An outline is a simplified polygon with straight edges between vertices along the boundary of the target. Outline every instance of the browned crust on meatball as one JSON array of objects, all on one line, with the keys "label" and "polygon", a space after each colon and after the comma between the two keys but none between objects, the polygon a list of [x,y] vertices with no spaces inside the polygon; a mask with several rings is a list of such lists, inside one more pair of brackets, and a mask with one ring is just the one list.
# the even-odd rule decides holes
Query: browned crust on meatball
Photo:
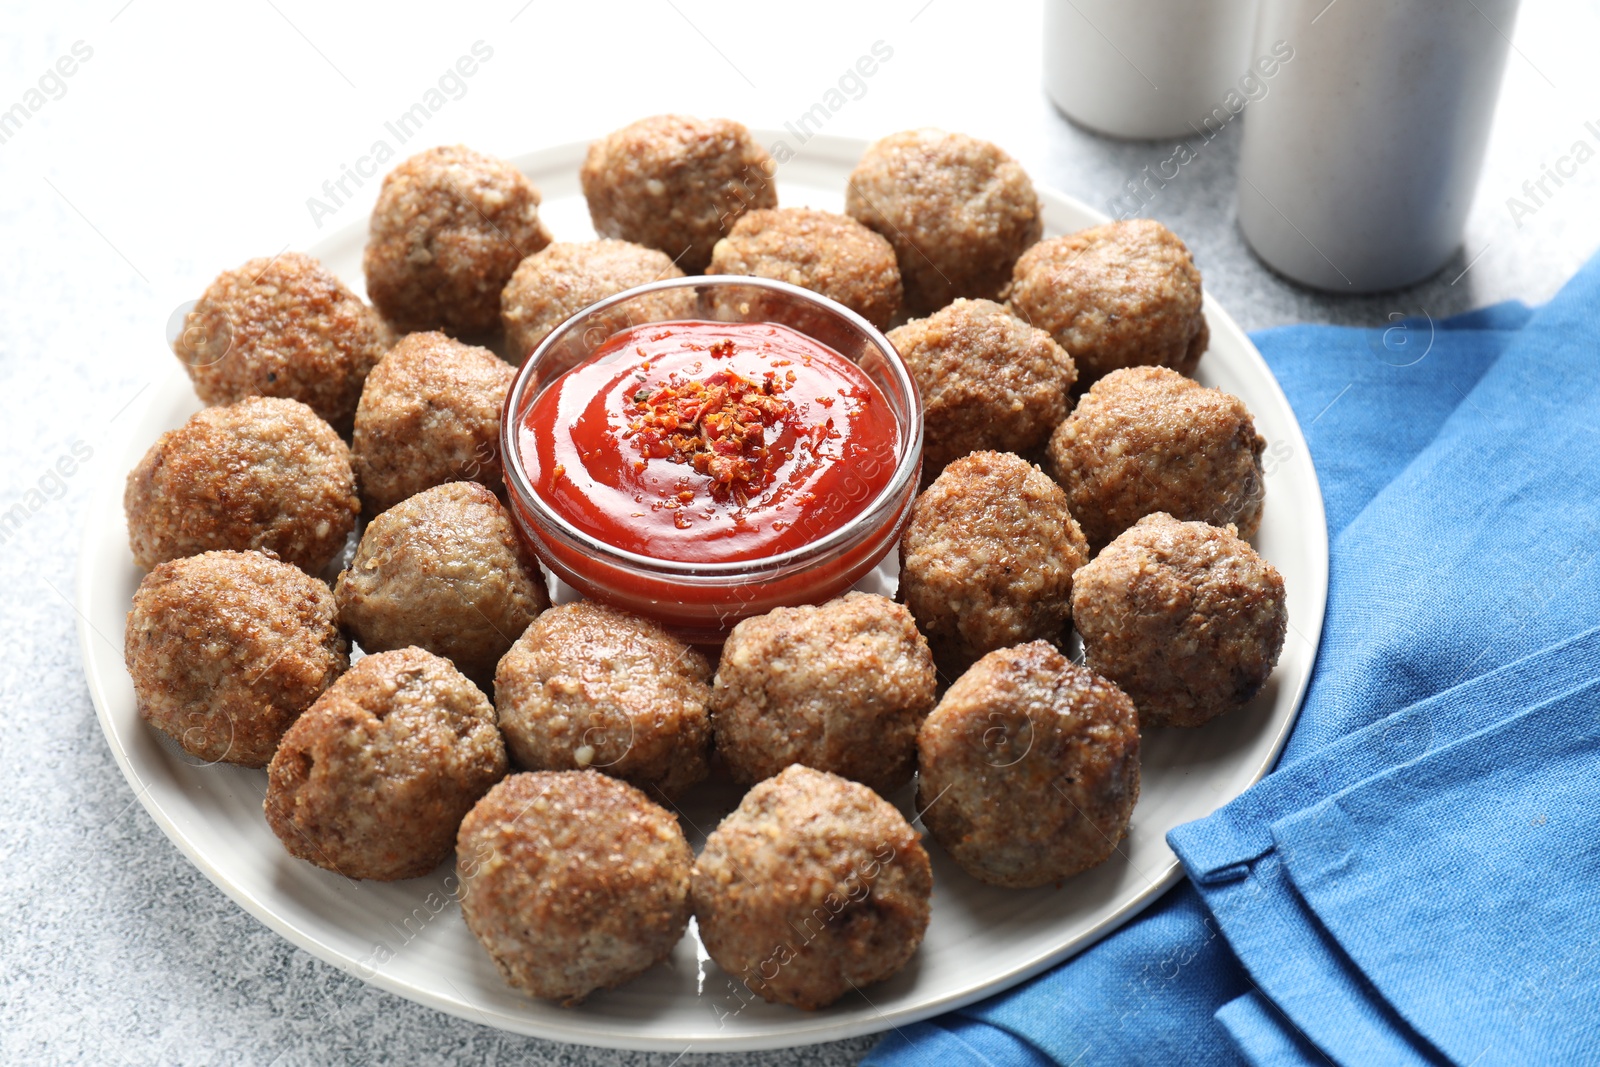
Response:
[{"label": "browned crust on meatball", "polygon": [[852,779],[884,794],[908,782],[915,768],[915,732],[934,702],[936,679],[931,652],[907,609],[882,596],[851,592],[819,606],[784,607],[737,624],[723,648],[712,696],[712,719],[718,751],[737,782],[750,785],[797,763]]},{"label": "browned crust on meatball", "polygon": [[368,295],[379,311],[403,333],[439,329],[463,336],[483,336],[497,329],[500,318],[500,294],[520,261],[550,244],[551,236],[537,213],[542,198],[536,187],[511,163],[461,146],[431,148],[402,162],[385,177],[373,212],[363,261]]},{"label": "browned crust on meatball", "polygon": [[708,273],[763,277],[786,282],[814,291],[851,309],[879,329],[885,329],[898,313],[902,298],[902,286],[894,248],[886,239],[849,216],[805,208],[751,211],[743,216],[713,249]]},{"label": "browned crust on meatball", "polygon": [[985,451],[954,461],[917,499],[901,543],[900,600],[907,605],[932,646],[942,671],[951,678],[984,653],[1037,638],[1063,640],[1070,612],[1073,573],[1088,560],[1088,547],[1061,489],[1037,468],[1013,454]]},{"label": "browned crust on meatball", "polygon": [[227,404],[255,394],[303,401],[341,433],[348,433],[365,378],[395,339],[391,330],[379,315],[312,256],[289,251],[272,258],[258,258],[218,275],[187,315],[172,347],[193,381],[197,393],[206,404]]},{"label": "browned crust on meatball", "polygon": [[[502,294],[502,319],[509,353],[519,362],[526,359],[556,326],[596,302],[634,287],[657,281],[685,276],[664,252],[621,240],[604,239],[588,242],[557,242],[521,261]],[[588,328],[603,337],[644,322],[691,318],[696,308],[696,294],[690,289],[675,289],[643,297],[628,308],[590,317]]]},{"label": "browned crust on meatball", "polygon": [[366,515],[374,515],[430,487],[457,480],[472,480],[498,493],[503,492],[503,475],[499,444],[499,417],[516,370],[485,348],[464,345],[438,332],[412,334],[402,339],[369,376],[356,413],[353,438],[353,462]]},{"label": "browned crust on meatball", "polygon": [[1006,297],[1016,314],[1048,332],[1075,358],[1084,382],[1091,382],[1118,368],[1140,365],[1163,365],[1191,375],[1207,346],[1209,334],[1203,313],[1201,275],[1184,243],[1162,224],[1145,218],[1114,222],[1040,242],[1019,258]]},{"label": "browned crust on meatball", "polygon": [[493,788],[462,822],[456,846],[463,918],[508,983],[537,997],[575,1006],[594,991],[620,985],[667,958],[686,929],[690,913],[688,894],[693,855],[675,818],[633,786],[594,771],[515,773]]},{"label": "browned crust on meatball", "polygon": [[343,548],[359,510],[349,449],[328,424],[301,402],[278,398],[250,397],[231,405],[201,410],[179,428],[162,434],[127,477],[124,501],[134,562],[143,567],[212,550],[267,550],[313,574],[319,574]]},{"label": "browned crust on meatball", "polygon": [[974,451],[989,450],[1027,454],[1042,448],[1054,428],[1067,416],[1069,391],[1077,376],[1073,360],[1046,332],[1030,327],[994,301],[959,299],[927,318],[912,320],[887,335],[915,377],[924,403],[924,476],[935,474],[950,462]]},{"label": "browned crust on meatball", "polygon": [[486,687],[500,658],[549,601],[543,577],[516,534],[502,505],[485,487],[472,482],[452,482],[423,491],[377,516],[366,528],[350,566],[339,575],[335,588],[340,621],[368,652],[416,645],[445,657],[475,681]]},{"label": "browned crust on meatball", "polygon": [[495,697],[501,727],[517,766],[532,770],[595,769],[673,796],[707,777],[711,730],[708,714],[711,668],[704,656],[651,621],[598,603],[582,602],[548,609],[536,618],[501,660],[495,674]]},{"label": "browned crust on meatball", "polygon": [[257,552],[216,551],[160,564],[141,581],[127,618],[125,656],[140,716],[199,760],[265,767],[285,731],[348,667],[348,645],[336,626],[334,601],[328,586],[297,568]]},{"label": "browned crust on meatball", "polygon": [[846,212],[883,236],[894,246],[903,283],[905,310],[914,315],[926,315],[959,297],[997,299],[1010,279],[1019,255],[1042,236],[1042,215],[1033,185],[1021,166],[997,146],[965,135],[934,129],[917,129],[892,135],[871,144],[850,176],[846,196]]},{"label": "browned crust on meatball", "polygon": [[507,773],[507,759],[491,706],[481,692],[448,662],[421,649],[410,648],[363,657],[307,710],[284,736],[269,767],[264,810],[269,823],[290,854],[346,877],[387,881],[424,876],[450,856],[459,825],[476,802]]},{"label": "browned crust on meatball", "polygon": [[1118,683],[1134,701],[1144,723],[1197,727],[1251,700],[1271,675],[1285,639],[1288,618],[1282,575],[1233,531],[1198,522],[1181,522],[1164,513],[1147,516],[1112,542],[1075,577],[1074,618],[1090,667]]},{"label": "browned crust on meatball", "polygon": [[719,966],[766,1000],[811,1010],[827,1006],[845,993],[891,977],[905,965],[920,944],[928,922],[932,880],[928,857],[915,831],[894,807],[863,785],[798,764],[755,786],[709,837],[694,867],[690,894],[702,942]]},{"label": "browned crust on meatball", "polygon": [[1242,400],[1220,390],[1207,388],[1165,367],[1138,367],[1116,371],[1097,382],[1050,438],[1047,458],[1051,474],[1062,485],[1092,547],[1097,550],[1146,515],[1162,510],[1182,519],[1199,519],[1218,525],[1235,524],[1244,537],[1253,537],[1260,525],[1265,487],[1261,456],[1266,446]]},{"label": "browned crust on meatball", "polygon": [[1140,734],[1134,703],[1110,681],[1072,663],[1047,642],[1034,642],[988,653],[950,688],[920,730],[918,805],[929,832],[971,876],[990,884],[1023,889],[1062,880],[1109,859],[1124,835],[1140,790]]},{"label": "browned crust on meatball", "polygon": [[659,115],[632,123],[591,144],[579,175],[595,230],[602,236],[627,240],[663,251],[687,273],[702,273],[711,259],[713,247],[746,210],[777,207],[774,162],[741,123],[726,119],[705,120],[681,115]]}]

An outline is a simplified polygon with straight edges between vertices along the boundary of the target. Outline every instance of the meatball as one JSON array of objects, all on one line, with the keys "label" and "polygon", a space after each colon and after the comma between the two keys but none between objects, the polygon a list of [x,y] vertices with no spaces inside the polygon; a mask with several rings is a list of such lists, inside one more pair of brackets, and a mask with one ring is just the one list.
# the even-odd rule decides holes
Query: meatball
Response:
[{"label": "meatball", "polygon": [[423,491],[377,516],[366,528],[350,566],[339,575],[335,589],[340,621],[368,652],[416,645],[447,658],[476,682],[487,685],[501,656],[549,601],[543,577],[518,538],[502,505],[489,490],[473,482],[452,482]]},{"label": "meatball", "polygon": [[1042,236],[1042,215],[1031,180],[1019,164],[997,146],[965,135],[923,128],[892,135],[870,145],[848,180],[845,211],[889,240],[895,250],[904,287],[905,308],[913,315],[926,315],[960,297],[998,299],[1020,254]]},{"label": "meatball", "polygon": [[704,656],[651,621],[590,601],[552,608],[535,619],[500,662],[495,675],[495,696],[500,724],[516,764],[530,770],[596,769],[672,796],[707,777],[711,731],[707,710],[711,669]]},{"label": "meatball", "polygon": [[1165,365],[1187,375],[1193,372],[1207,346],[1209,334],[1202,307],[1201,277],[1186,246],[1170,230],[1154,220],[1137,219],[1114,222],[1036,244],[1017,261],[1007,298],[1015,313],[1048,332],[1073,356],[1086,384],[1118,368],[1140,365]]},{"label": "meatball", "polygon": [[849,216],[803,208],[752,211],[744,215],[714,248],[708,273],[759,277],[783,281],[817,292],[851,309],[879,329],[885,329],[898,312],[902,297],[902,285],[893,246],[883,237]]},{"label": "meatball", "polygon": [[382,318],[312,256],[289,251],[271,259],[252,259],[237,269],[220,273],[189,312],[171,346],[187,371],[200,398],[208,404],[228,404],[255,394],[301,400],[342,433],[348,434],[365,379],[395,338]]},{"label": "meatball", "polygon": [[690,914],[688,895],[693,854],[675,818],[631,785],[591,770],[513,774],[492,789],[462,821],[456,845],[462,915],[507,982],[535,996],[575,1006],[592,992],[624,983],[666,959],[685,931]]},{"label": "meatball", "polygon": [[990,652],[954,683],[919,730],[918,806],[929,832],[970,875],[988,884],[1027,889],[1064,879],[1107,860],[1125,834],[1140,788],[1140,723],[1133,702],[1112,683],[1071,662],[1045,641]]},{"label": "meatball", "polygon": [[269,767],[264,809],[269,824],[290,854],[350,878],[386,881],[421,877],[449,857],[462,819],[509,768],[491,705],[479,689],[444,659],[415,647],[364,656],[308,709],[285,734]]},{"label": "meatball", "polygon": [[331,427],[300,401],[252,396],[229,406],[202,409],[179,428],[162,434],[127,477],[124,502],[133,557],[141,568],[215,549],[265,549],[313,574],[320,574],[343,548],[360,511],[348,448]]},{"label": "meatball", "polygon": [[1075,624],[1082,638],[1088,666],[1116,682],[1133,699],[1143,722],[1194,728],[1251,700],[1271,675],[1285,639],[1287,623],[1284,583],[1278,571],[1230,528],[1223,529],[1200,522],[1182,522],[1163,512],[1146,516],[1112,542],[1077,575],[1073,603]]},{"label": "meatball", "polygon": [[901,562],[899,599],[908,606],[947,674],[954,675],[988,651],[1038,638],[1062,640],[1070,616],[1073,573],[1088,560],[1088,547],[1061,489],[1033,465],[1010,453],[978,452],[953,462],[917,499],[900,546]]},{"label": "meatball", "polygon": [[348,645],[337,629],[333,596],[326,585],[295,567],[258,552],[215,551],[158,565],[140,582],[127,621],[124,652],[140,716],[199,760],[265,767],[285,731],[348,667]]},{"label": "meatball", "polygon": [[897,810],[867,787],[826,772],[795,765],[754,787],[708,838],[694,866],[691,897],[701,939],[714,962],[766,1000],[811,1010],[826,1006],[850,990],[893,977],[914,954],[927,928],[932,881],[929,861],[918,835]]},{"label": "meatball", "polygon": [[737,624],[723,648],[712,697],[712,719],[718,751],[736,780],[746,785],[772,776],[794,762],[860,782],[883,794],[909,782],[915,767],[915,738],[918,725],[933,706],[936,680],[931,652],[906,609],[882,596],[851,592],[820,606],[784,607]]},{"label": "meatball", "polygon": [[356,413],[353,439],[353,461],[365,512],[372,516],[432,486],[458,480],[472,480],[500,493],[503,480],[499,443],[499,416],[516,370],[485,348],[465,345],[437,332],[407,335],[384,359],[369,377]]},{"label": "meatball", "polygon": [[1046,332],[1030,327],[993,301],[960,299],[927,318],[914,320],[893,331],[888,337],[915,377],[924,403],[924,475],[935,474],[950,462],[973,451],[991,450],[1027,453],[1043,448],[1052,430],[1067,416],[1069,391],[1077,376],[1073,360]]},{"label": "meatball", "polygon": [[551,237],[538,215],[541,194],[513,164],[460,146],[431,148],[407,159],[385,177],[373,212],[363,261],[368,295],[381,313],[404,332],[442,329],[457,335],[486,335],[500,324],[500,294],[519,262],[549,244]]},{"label": "meatball", "polygon": [[[526,359],[553,329],[591,304],[634,287],[662,280],[683,277],[683,273],[665,253],[626,241],[605,239],[590,242],[553,244],[521,261],[502,294],[502,319],[509,353],[519,362]],[[645,322],[692,318],[697,304],[693,290],[679,289],[658,293],[631,306],[631,311],[619,309],[587,320],[598,341],[630,326]]]},{"label": "meatball", "polygon": [[1144,516],[1159,511],[1218,525],[1235,524],[1244,537],[1253,537],[1259,526],[1265,489],[1262,459],[1266,441],[1256,433],[1250,412],[1237,397],[1199,384],[1167,368],[1141,367],[1116,371],[1097,382],[1079,401],[1071,416],[1053,432],[1047,458],[1050,472],[1066,491],[1073,513],[1079,518],[1091,546],[1097,551]]},{"label": "meatball", "polygon": [[602,236],[630,241],[663,251],[687,273],[701,273],[710,261],[713,247],[746,210],[777,207],[774,162],[743,125],[728,119],[705,120],[679,115],[660,115],[638,121],[591,144],[579,176],[595,230]]}]

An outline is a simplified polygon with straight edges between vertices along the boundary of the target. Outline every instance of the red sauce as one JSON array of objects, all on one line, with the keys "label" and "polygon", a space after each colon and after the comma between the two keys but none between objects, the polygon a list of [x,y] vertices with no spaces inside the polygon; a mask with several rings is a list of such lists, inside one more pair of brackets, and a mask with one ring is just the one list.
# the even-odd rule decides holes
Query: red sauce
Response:
[{"label": "red sauce", "polygon": [[894,476],[898,433],[895,417],[881,392],[856,364],[819,342],[778,324],[685,321],[644,325],[615,334],[587,361],[561,375],[527,410],[518,429],[519,448],[533,489],[550,507],[583,531],[614,547],[659,559],[696,563],[758,559],[803,546],[843,526],[871,503]]}]

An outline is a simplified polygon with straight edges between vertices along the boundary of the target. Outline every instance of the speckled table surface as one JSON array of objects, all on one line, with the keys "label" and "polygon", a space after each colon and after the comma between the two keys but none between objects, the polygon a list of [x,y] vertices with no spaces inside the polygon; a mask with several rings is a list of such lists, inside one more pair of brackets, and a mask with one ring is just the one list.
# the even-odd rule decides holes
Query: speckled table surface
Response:
[{"label": "speckled table surface", "polygon": [[[494,55],[431,119],[428,143],[464,142],[503,155],[592,136],[644,114],[677,109],[775,127],[807,110],[877,41],[893,56],[831,119],[826,132],[867,137],[923,123],[963,130],[1002,143],[1039,181],[1102,206],[1171,144],[1111,142],[1071,126],[1040,93],[1039,4],[906,0],[873,6],[824,0],[791,10],[714,2],[560,5],[509,0],[480,5],[388,6],[383,19],[301,0],[229,6],[170,0],[0,4],[0,111],[23,102],[28,120],[0,140],[0,515],[0,777],[6,797],[0,811],[0,1061],[11,1063],[669,1063],[673,1057],[596,1050],[511,1036],[377,992],[290,945],[232,904],[182,857],[144,812],[103,742],[83,678],[71,599],[85,497],[101,479],[121,477],[100,458],[119,417],[170,364],[161,339],[167,316],[222,267],[316,239],[306,201],[368,146],[386,119],[407,108],[477,41]],[[1600,72],[1585,51],[1600,29],[1600,3],[1550,0],[1522,11],[1487,162],[1461,254],[1432,280],[1402,292],[1356,299],[1314,294],[1273,277],[1242,244],[1233,204],[1237,129],[1220,136],[1143,210],[1174,228],[1193,248],[1208,287],[1247,329],[1302,320],[1377,325],[1396,314],[1440,316],[1502,299],[1545,300],[1600,243],[1600,161],[1587,163],[1532,215],[1514,219],[1505,201],[1600,122]],[[853,1064],[874,1043],[868,1038],[737,1058],[769,1064]],[[39,79],[67,55],[79,56],[72,77]]]}]

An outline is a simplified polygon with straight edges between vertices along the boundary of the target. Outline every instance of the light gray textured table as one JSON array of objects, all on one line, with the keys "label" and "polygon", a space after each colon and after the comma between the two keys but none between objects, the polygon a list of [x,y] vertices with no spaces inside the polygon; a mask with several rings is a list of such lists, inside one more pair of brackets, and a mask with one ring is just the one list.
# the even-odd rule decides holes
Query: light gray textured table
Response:
[{"label": "light gray textured table", "polygon": [[[284,942],[224,898],[157,830],[111,760],[83,683],[71,600],[84,497],[101,478],[118,478],[98,452],[118,417],[169,364],[160,339],[168,314],[222,268],[317,236],[304,201],[364,150],[386,118],[406,109],[474,40],[488,42],[495,56],[431,121],[427,143],[462,141],[504,155],[591,136],[644,114],[677,109],[775,127],[809,109],[873,41],[888,42],[895,57],[831,119],[826,132],[867,137],[926,123],[993,138],[1020,158],[1036,179],[1102,207],[1128,180],[1171,154],[1172,144],[1115,143],[1073,128],[1039,93],[1038,5],[912,0],[890,4],[810,3],[789,13],[691,0],[641,5],[554,5],[511,0],[466,11],[394,8],[381,21],[301,0],[221,6],[153,0],[0,8],[0,107],[30,106],[27,122],[0,141],[0,514],[23,504],[21,525],[0,524],[0,784],[0,1063],[669,1063],[673,1057],[607,1052],[514,1037],[425,1009],[365,986]],[[1490,153],[1462,255],[1432,280],[1402,293],[1351,299],[1309,293],[1273,277],[1241,244],[1232,196],[1238,129],[1228,129],[1143,210],[1174,228],[1193,248],[1208,287],[1247,329],[1302,320],[1381,325],[1392,315],[1444,315],[1501,299],[1545,300],[1600,243],[1600,160],[1588,162],[1530,216],[1514,220],[1505,202],[1581,139],[1600,146],[1600,71],[1583,50],[1600,36],[1600,3],[1546,1],[1523,11]],[[768,1064],[852,1064],[874,1043],[864,1039],[737,1059]],[[47,82],[36,111],[26,93],[80,40],[90,53],[69,78]],[[97,450],[67,478],[51,473],[74,448]],[[371,187],[337,219],[360,217]]]}]

